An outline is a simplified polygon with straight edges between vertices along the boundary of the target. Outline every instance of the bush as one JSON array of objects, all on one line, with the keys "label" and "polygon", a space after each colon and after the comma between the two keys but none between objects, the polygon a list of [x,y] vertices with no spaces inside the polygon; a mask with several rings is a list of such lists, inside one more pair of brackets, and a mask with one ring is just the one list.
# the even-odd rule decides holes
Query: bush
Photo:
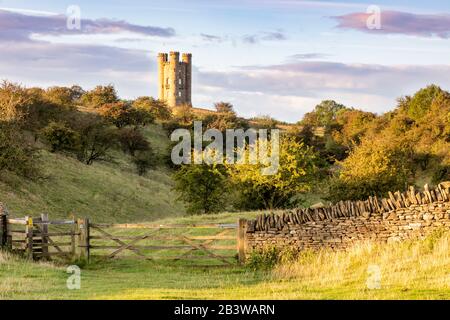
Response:
[{"label": "bush", "polygon": [[126,128],[119,131],[118,136],[118,140],[120,143],[123,151],[130,154],[130,155],[135,156],[135,151],[146,151],[150,149],[150,144],[141,133],[138,129],[130,129]]},{"label": "bush", "polygon": [[200,213],[213,213],[224,209],[226,202],[227,182],[226,169],[221,165],[192,164],[181,166],[174,176],[175,184],[175,190],[180,193],[180,199],[184,201],[188,204],[188,212],[193,214]]},{"label": "bush", "polygon": [[146,149],[148,150],[142,151],[137,151],[132,160],[136,167],[137,171],[140,176],[143,176],[148,170],[156,165],[156,157],[151,148]]},{"label": "bush", "polygon": [[58,122],[52,122],[42,130],[42,134],[51,147],[51,152],[62,151],[72,151],[76,149],[79,139],[78,134],[64,123]]},{"label": "bush", "polygon": [[11,122],[19,122],[23,120],[28,116],[30,105],[30,95],[28,94],[26,89],[17,84],[12,83],[5,81],[3,81],[0,86],[0,121]]},{"label": "bush", "polygon": [[92,108],[98,108],[106,104],[118,102],[119,101],[116,90],[113,85],[109,85],[105,86],[98,86],[92,90],[84,93],[80,99],[82,104],[87,107]]},{"label": "bush", "polygon": [[299,255],[299,251],[294,248],[288,247],[284,247],[282,248],[274,246],[265,246],[255,250],[253,250],[250,254],[246,261],[246,267],[254,271],[261,270],[268,271],[274,268],[279,264],[283,264],[292,262],[296,260]]},{"label": "bush", "polygon": [[[280,139],[279,150],[279,161],[277,169],[273,174],[265,174],[261,171],[266,168],[267,164],[260,163],[256,164],[247,163],[245,164],[226,164],[228,171],[234,190],[236,190],[240,198],[237,203],[240,209],[248,210],[261,209],[285,208],[298,205],[298,195],[310,190],[314,180],[314,176],[316,172],[316,156],[310,147],[305,146],[302,142],[298,142],[292,137],[287,136]],[[267,147],[268,152],[271,152],[271,142],[268,140]],[[265,141],[261,140],[256,143],[265,143]]]},{"label": "bush", "polygon": [[137,109],[146,111],[153,115],[154,118],[163,121],[169,121],[172,117],[172,113],[170,109],[165,102],[160,100],[156,100],[150,97],[139,97],[133,102],[132,106]]},{"label": "bush", "polygon": [[0,171],[8,171],[16,174],[17,175],[32,179],[39,177],[39,170],[37,161],[38,157],[37,150],[30,146],[23,137],[19,130],[11,125],[0,123]]},{"label": "bush", "polygon": [[103,105],[99,110],[99,114],[106,118],[110,122],[118,128],[122,128],[126,126],[137,126],[141,125],[144,126],[154,122],[154,116],[148,111],[141,109],[136,109],[132,107],[129,103],[125,102],[117,102]]},{"label": "bush", "polygon": [[107,124],[102,121],[95,118],[86,118],[77,124],[77,131],[80,138],[76,152],[78,160],[90,166],[95,161],[107,161],[111,159],[107,152],[117,144],[117,136],[115,131],[110,128]]},{"label": "bush", "polygon": [[346,200],[362,200],[374,195],[381,196],[385,196],[388,191],[403,190],[406,186],[408,182],[408,178],[411,174],[411,168],[410,157],[407,151],[396,145],[395,141],[389,140],[390,144],[386,143],[385,138],[381,137],[375,138],[364,140],[361,145],[356,148],[352,151],[347,159],[339,163],[340,169],[339,174],[330,181],[330,190],[328,199],[333,201]]}]

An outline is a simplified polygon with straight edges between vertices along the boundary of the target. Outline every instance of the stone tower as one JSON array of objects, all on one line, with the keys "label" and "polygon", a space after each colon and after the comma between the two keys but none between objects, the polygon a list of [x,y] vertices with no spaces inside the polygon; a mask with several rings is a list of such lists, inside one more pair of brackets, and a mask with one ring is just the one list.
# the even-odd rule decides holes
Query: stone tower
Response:
[{"label": "stone tower", "polygon": [[164,53],[159,53],[158,58],[159,90],[159,99],[166,102],[168,106],[173,107],[179,106],[184,104],[191,105],[192,67],[192,54],[186,53],[182,54],[182,61],[180,61],[180,56],[179,52],[170,52],[170,54]]}]

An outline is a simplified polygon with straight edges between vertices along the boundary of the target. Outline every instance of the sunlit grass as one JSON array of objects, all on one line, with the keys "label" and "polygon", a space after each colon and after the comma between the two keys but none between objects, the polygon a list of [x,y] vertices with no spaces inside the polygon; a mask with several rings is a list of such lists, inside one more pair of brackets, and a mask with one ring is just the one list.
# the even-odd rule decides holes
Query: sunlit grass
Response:
[{"label": "sunlit grass", "polygon": [[[334,252],[325,250],[317,253],[304,253],[298,261],[278,266],[271,272],[252,271],[243,267],[192,267],[193,261],[165,262],[140,261],[123,259],[103,262],[98,260],[82,268],[82,290],[67,290],[66,285],[67,275],[65,267],[46,263],[34,263],[4,254],[0,254],[0,299],[215,299],[450,299],[450,235],[444,234],[430,237],[422,241],[414,241],[397,244],[373,244],[369,243],[358,245],[346,252]],[[366,285],[369,265],[378,265],[381,271],[381,288],[369,290]]]}]

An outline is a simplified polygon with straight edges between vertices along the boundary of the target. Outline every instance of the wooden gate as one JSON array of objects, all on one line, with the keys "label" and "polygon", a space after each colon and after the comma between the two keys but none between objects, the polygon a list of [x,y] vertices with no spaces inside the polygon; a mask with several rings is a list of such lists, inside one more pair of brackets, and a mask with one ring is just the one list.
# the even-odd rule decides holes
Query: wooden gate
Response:
[{"label": "wooden gate", "polygon": [[129,259],[133,258],[149,260],[169,260],[173,261],[188,260],[203,260],[203,264],[212,264],[216,262],[227,265],[236,263],[237,255],[236,231],[237,225],[233,224],[170,224],[166,225],[156,224],[100,224],[90,223],[89,241],[90,255],[94,257],[100,257],[104,259],[124,258]]},{"label": "wooden gate", "polygon": [[0,248],[5,248],[10,251],[22,254],[34,260],[47,259],[54,257],[89,261],[90,257],[105,259],[132,259],[180,261],[191,260],[202,260],[204,265],[212,265],[218,262],[223,265],[235,264],[236,260],[242,263],[245,259],[245,231],[246,221],[241,219],[235,224],[220,223],[196,224],[105,224],[90,223],[89,219],[49,220],[47,215],[43,214],[39,217],[10,218],[0,203]]},{"label": "wooden gate", "polygon": [[4,234],[6,235],[4,241],[6,248],[15,253],[21,254],[35,260],[48,260],[52,257],[58,257],[71,259],[75,256],[76,246],[76,224],[74,220],[49,220],[47,214],[42,214],[41,217],[34,218],[30,217],[18,218],[10,218],[4,215],[4,222],[6,225]]}]

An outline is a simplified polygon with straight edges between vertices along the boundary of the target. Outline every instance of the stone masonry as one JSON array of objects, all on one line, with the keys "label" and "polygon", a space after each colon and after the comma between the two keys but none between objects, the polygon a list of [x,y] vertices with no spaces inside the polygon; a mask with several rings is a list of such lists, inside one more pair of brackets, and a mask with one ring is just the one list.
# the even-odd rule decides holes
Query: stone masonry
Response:
[{"label": "stone masonry", "polygon": [[166,102],[169,107],[174,107],[186,104],[187,105],[192,105],[191,101],[192,81],[192,54],[184,53],[180,62],[180,52],[170,52],[170,54],[164,53],[159,53],[158,58],[158,66],[159,82],[158,86],[159,90],[159,99]]},{"label": "stone masonry", "polygon": [[431,190],[426,185],[423,192],[416,192],[412,186],[409,191],[402,193],[389,193],[389,198],[383,199],[372,197],[365,201],[342,201],[332,206],[313,209],[296,209],[287,211],[280,214],[261,214],[255,220],[247,221],[245,236],[246,252],[266,246],[290,246],[299,249],[318,249],[326,247],[340,250],[345,249],[359,242],[367,240],[382,242],[402,241],[408,239],[420,239],[439,229],[450,230],[450,189],[439,185],[437,189]]}]

